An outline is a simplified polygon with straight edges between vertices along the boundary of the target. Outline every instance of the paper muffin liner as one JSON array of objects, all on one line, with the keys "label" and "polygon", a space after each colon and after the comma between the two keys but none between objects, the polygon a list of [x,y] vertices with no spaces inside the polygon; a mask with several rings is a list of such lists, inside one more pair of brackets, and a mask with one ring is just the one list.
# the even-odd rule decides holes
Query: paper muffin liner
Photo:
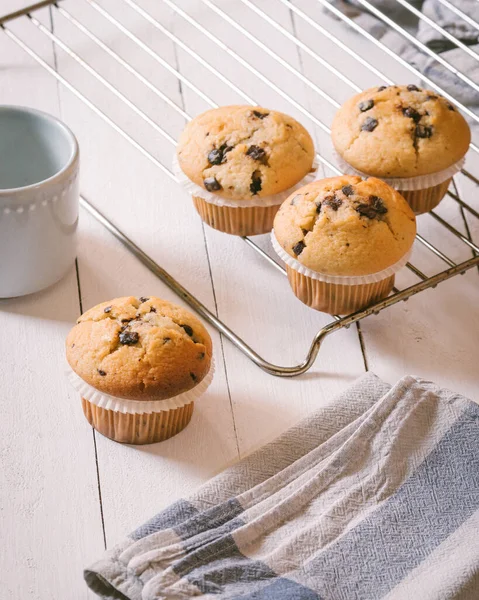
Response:
[{"label": "paper muffin liner", "polygon": [[193,388],[169,399],[148,401],[138,400],[130,400],[116,397],[102,392],[87,383],[70,368],[67,371],[67,376],[71,384],[74,388],[85,400],[100,408],[107,410],[125,414],[149,414],[163,412],[177,409],[193,402],[201,397],[205,392],[213,380],[215,365],[213,357],[212,357],[210,369],[202,381]]},{"label": "paper muffin liner", "polygon": [[428,212],[437,206],[447,193],[452,178],[450,178],[435,186],[419,190],[401,190],[401,194],[405,199],[414,212],[418,215]]},{"label": "paper muffin liner", "polygon": [[272,231],[275,216],[281,205],[266,206],[238,207],[217,206],[209,203],[203,199],[193,196],[193,202],[197,211],[205,223],[211,227],[222,232],[234,235],[243,236],[249,236],[267,233]]},{"label": "paper muffin liner", "polygon": [[335,284],[313,279],[294,270],[286,264],[288,280],[295,295],[305,304],[313,309],[335,315],[343,315],[355,312],[388,296],[394,285],[395,275],[390,276],[380,281],[366,284],[350,285]]},{"label": "paper muffin liner", "polygon": [[194,197],[203,199],[207,203],[220,207],[227,207],[238,208],[276,206],[282,204],[285,199],[295,191],[307,184],[315,180],[319,163],[315,157],[312,166],[312,171],[291,187],[279,193],[269,196],[256,197],[251,199],[235,200],[227,198],[223,198],[218,195],[212,193],[193,182],[188,177],[182,170],[175,153],[173,160],[173,171],[175,176],[182,187]]},{"label": "paper muffin liner", "polygon": [[[397,177],[393,178],[381,177],[377,177],[398,191],[406,190],[410,191],[417,190],[421,190],[432,187],[437,186],[450,179],[462,169],[465,163],[465,156],[462,159],[445,169],[430,174],[412,177]],[[364,179],[373,175],[357,170],[351,165],[335,150],[334,154],[339,167],[344,174],[360,176]]]},{"label": "paper muffin liner", "polygon": [[194,401],[181,407],[154,413],[131,414],[118,412],[101,408],[82,397],[82,406],[85,417],[90,424],[96,431],[118,443],[140,445],[162,442],[181,432],[190,422],[194,408]]},{"label": "paper muffin liner", "polygon": [[346,276],[325,274],[313,270],[305,266],[296,259],[289,255],[281,246],[277,240],[273,230],[271,234],[271,239],[274,250],[287,266],[301,274],[312,279],[328,283],[349,286],[378,283],[392,276],[405,266],[408,261],[412,250],[412,246],[409,250],[402,258],[392,265],[376,273],[358,276]]}]

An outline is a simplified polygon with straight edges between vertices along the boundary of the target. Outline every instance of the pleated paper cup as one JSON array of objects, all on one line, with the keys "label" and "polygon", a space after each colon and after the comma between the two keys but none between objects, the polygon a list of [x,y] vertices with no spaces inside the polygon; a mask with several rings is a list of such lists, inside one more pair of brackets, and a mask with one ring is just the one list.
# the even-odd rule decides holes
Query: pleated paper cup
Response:
[{"label": "pleated paper cup", "polygon": [[293,186],[275,195],[239,200],[224,198],[212,193],[193,182],[183,173],[175,155],[173,161],[173,171],[178,181],[186,191],[191,194],[195,208],[204,222],[211,227],[222,232],[234,235],[245,236],[269,233],[272,229],[275,216],[284,200],[294,191],[315,180],[318,164],[316,159],[313,163],[311,172]]},{"label": "pleated paper cup", "polygon": [[155,443],[167,440],[183,430],[189,423],[193,413],[194,401],[179,408],[151,413],[130,414],[101,408],[82,397],[82,405],[85,416],[94,429],[106,437],[120,443],[140,445]]},{"label": "pleated paper cup", "polygon": [[[391,178],[379,177],[386,183],[401,193],[408,203],[416,215],[428,212],[436,207],[446,194],[453,176],[461,171],[465,163],[464,156],[461,160],[447,168],[431,174],[414,177],[404,178],[397,177]],[[369,175],[354,168],[336,152],[335,155],[340,168],[345,174],[356,175],[367,179]]]},{"label": "pleated paper cup", "polygon": [[264,206],[240,207],[219,206],[212,204],[197,196],[193,196],[193,202],[196,209],[204,222],[211,227],[225,233],[242,236],[247,236],[261,234],[270,232],[273,226],[274,218],[281,205]]},{"label": "pleated paper cup", "polygon": [[204,379],[196,386],[190,390],[169,399],[146,401],[122,399],[104,393],[91,386],[70,369],[67,374],[71,384],[79,392],[82,402],[83,411],[89,423],[101,434],[117,442],[128,444],[142,445],[165,441],[183,430],[189,423],[193,414],[194,404],[205,392],[211,383],[214,373],[214,363],[212,359],[210,370]]},{"label": "pleated paper cup", "polygon": [[384,270],[372,274],[357,276],[341,276],[320,273],[306,267],[286,252],[278,242],[273,230],[271,237],[273,248],[286,265],[287,276],[291,287],[295,295],[305,304],[313,309],[335,315],[343,315],[353,313],[377,302],[387,297],[394,286],[395,275],[408,261],[411,250],[397,262]]}]

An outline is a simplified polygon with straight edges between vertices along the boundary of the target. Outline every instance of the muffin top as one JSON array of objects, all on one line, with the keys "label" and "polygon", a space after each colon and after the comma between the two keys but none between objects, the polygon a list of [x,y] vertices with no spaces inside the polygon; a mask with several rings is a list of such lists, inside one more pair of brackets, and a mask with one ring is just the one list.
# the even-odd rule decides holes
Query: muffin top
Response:
[{"label": "muffin top", "polygon": [[137,400],[160,400],[170,398],[195,387],[209,373],[212,357],[212,344],[210,336],[200,321],[185,309],[155,297],[121,297],[95,306],[82,315],[67,337],[66,346],[67,359],[72,369],[86,382],[102,392],[121,398]]},{"label": "muffin top", "polygon": [[286,252],[305,266],[317,272],[330,275],[351,276],[374,274],[394,264],[401,259],[410,248],[414,240],[416,229],[414,213],[401,195],[381,180],[371,177],[365,180],[355,176],[341,176],[316,181],[305,186],[290,196],[282,205],[274,220],[274,233],[278,242]]},{"label": "muffin top", "polygon": [[332,126],[332,141],[339,154],[354,168],[369,175],[384,177],[410,177],[429,174],[443,170],[460,160],[467,152],[471,139],[470,129],[464,118],[450,102],[433,91],[421,89],[414,85],[402,86],[384,86],[371,88],[349,99],[336,113]]},{"label": "muffin top", "polygon": [[268,196],[281,192],[296,184],[311,171],[314,157],[314,146],[311,137],[302,125],[292,118],[279,112],[259,107],[243,106],[227,106],[207,111],[193,119],[186,127],[180,137],[177,154],[180,167],[190,180],[205,189],[222,197],[237,200]]}]

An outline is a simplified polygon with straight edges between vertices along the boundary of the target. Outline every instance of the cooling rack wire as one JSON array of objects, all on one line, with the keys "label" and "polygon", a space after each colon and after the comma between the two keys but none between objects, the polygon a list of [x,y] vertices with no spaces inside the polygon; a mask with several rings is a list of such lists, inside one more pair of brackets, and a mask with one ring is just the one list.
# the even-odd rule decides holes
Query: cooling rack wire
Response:
[{"label": "cooling rack wire", "polygon": [[[333,320],[316,333],[302,363],[292,366],[282,366],[269,363],[112,223],[82,195],[80,205],[107,229],[152,272],[259,367],[273,375],[290,377],[305,373],[314,362],[325,337],[384,309],[479,265],[479,246],[472,241],[465,218],[466,235],[462,233],[435,211],[428,213],[440,227],[460,241],[472,257],[457,263],[423,235],[418,234],[415,242],[434,255],[446,268],[429,277],[410,261],[406,266],[418,281],[403,289],[394,288],[387,298],[365,309],[343,317],[334,314]],[[12,23],[19,19],[28,19],[47,38],[70,57],[139,118],[174,147],[177,141],[156,121],[143,111],[65,41],[39,20],[37,11],[47,6],[78,30],[170,108],[187,122],[193,117],[173,101],[71,12],[71,0],[45,0],[0,18],[2,33],[7,36],[51,75],[168,177],[175,181],[173,172],[73,84],[53,66],[46,62],[36,50],[13,30]],[[289,0],[271,0],[267,5],[272,9],[268,13],[250,0],[236,1],[290,42],[305,55],[350,88],[352,94],[362,89],[344,73],[302,41],[273,18],[275,5],[284,5],[302,22],[333,44],[336,50],[346,54],[377,78],[379,84],[394,84],[391,78]],[[268,77],[265,73],[203,26],[194,16],[171,0],[161,0],[169,9],[260,81],[326,134],[330,133],[329,126]],[[479,116],[426,76],[327,0],[313,0],[325,11],[344,23],[384,54],[395,61],[422,82],[456,104],[475,124],[479,123]],[[220,7],[209,0],[201,0],[201,4],[260,50],[335,109],[340,105],[334,98],[268,46],[266,37],[258,38]],[[208,94],[175,68],[96,0],[80,0],[96,12],[98,19],[103,19],[134,44],[210,107],[219,106]],[[126,5],[147,23],[188,55],[247,104],[260,104],[199,54],[134,0],[118,0]],[[367,0],[357,2],[386,26],[430,57],[446,71],[470,89],[479,92],[479,85],[442,56],[436,53]],[[405,0],[396,0],[405,10],[426,23],[473,60],[479,62],[479,54],[426,16]],[[479,220],[479,213],[462,198],[454,179],[447,195],[457,204],[462,213]],[[286,275],[285,270],[252,239],[245,237],[244,242],[272,267]],[[456,17],[479,31],[479,24],[448,0],[437,0]],[[317,158],[327,174],[340,174],[337,166],[320,153]],[[460,174],[475,185],[479,185],[479,179],[464,168]],[[479,147],[471,143],[469,154],[479,154]]]}]

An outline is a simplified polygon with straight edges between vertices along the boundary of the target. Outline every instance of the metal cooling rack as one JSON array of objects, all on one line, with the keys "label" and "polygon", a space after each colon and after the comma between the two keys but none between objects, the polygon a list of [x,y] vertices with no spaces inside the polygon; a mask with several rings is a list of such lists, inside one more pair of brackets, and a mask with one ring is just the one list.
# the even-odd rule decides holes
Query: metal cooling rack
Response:
[{"label": "metal cooling rack", "polygon": [[[479,265],[479,247],[434,211],[429,213],[438,224],[461,241],[473,253],[470,259],[457,263],[419,233],[416,242],[435,255],[448,268],[429,277],[410,262],[406,266],[420,282],[401,290],[395,288],[387,298],[365,309],[344,317],[336,316],[316,334],[302,363],[286,367],[273,364],[261,357],[233,331],[168,273],[83,197],[80,197],[81,206],[103,225],[151,271],[258,366],[267,372],[277,376],[295,376],[306,372],[312,365],[326,336],[395,304]],[[91,31],[66,8],[64,0],[44,0],[19,11],[0,17],[0,29],[49,73],[171,179],[175,180],[173,173],[152,154],[50,65],[11,29],[10,24],[17,19],[29,19],[40,32],[66,53],[158,133],[174,146],[177,142],[160,125],[140,109],[67,44],[37,19],[36,11],[49,6],[89,38],[92,44],[99,47],[178,114],[188,121],[193,118]],[[285,100],[322,130],[329,134],[329,127],[240,55],[212,34],[193,17],[170,0],[161,0],[173,11]],[[453,102],[474,121],[479,123],[479,116],[457,100],[326,0],[313,0],[319,5],[360,34],[426,84]],[[104,19],[140,48],[211,107],[218,106],[211,98],[166,61],[95,0],[82,0],[97,12],[99,19]],[[335,108],[340,106],[332,97],[268,47],[265,41],[257,38],[210,0],[201,0],[202,4],[247,38],[266,54]],[[133,0],[121,0],[146,21],[152,27],[168,38],[249,104],[258,104],[222,73],[210,64]],[[362,90],[354,82],[283,27],[268,14],[249,0],[238,0],[316,62],[332,73],[351,88],[351,94]],[[429,55],[451,73],[474,90],[479,92],[479,86],[464,73],[416,39],[411,34],[366,0],[357,0],[361,5],[423,52]],[[394,84],[390,78],[350,48],[288,0],[271,0],[271,7],[276,3],[286,6],[296,17],[310,26],[386,84]],[[415,8],[405,0],[395,0],[418,18],[426,22],[457,47],[479,62],[479,55]],[[456,183],[453,182],[454,191],[449,190],[448,194],[462,209],[478,220],[479,213],[460,197]],[[286,271],[250,238],[243,238],[246,244],[258,253],[270,265],[286,275]],[[479,31],[479,24],[447,0],[437,0],[447,9]],[[318,161],[333,174],[340,174],[338,168],[318,153]],[[461,173],[478,186],[479,180],[466,169]],[[471,143],[471,152],[479,154],[479,148]]]}]

